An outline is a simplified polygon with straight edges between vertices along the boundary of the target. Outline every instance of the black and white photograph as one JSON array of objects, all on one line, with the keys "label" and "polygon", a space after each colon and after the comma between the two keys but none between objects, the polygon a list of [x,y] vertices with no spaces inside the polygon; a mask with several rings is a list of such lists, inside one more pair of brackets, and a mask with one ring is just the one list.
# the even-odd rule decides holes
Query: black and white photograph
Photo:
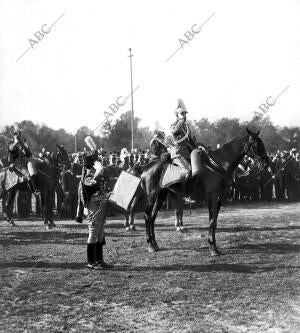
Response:
[{"label": "black and white photograph", "polygon": [[300,0],[294,0],[56,0],[0,0],[0,333],[55,333],[67,332],[140,333],[300,333],[300,55]]}]

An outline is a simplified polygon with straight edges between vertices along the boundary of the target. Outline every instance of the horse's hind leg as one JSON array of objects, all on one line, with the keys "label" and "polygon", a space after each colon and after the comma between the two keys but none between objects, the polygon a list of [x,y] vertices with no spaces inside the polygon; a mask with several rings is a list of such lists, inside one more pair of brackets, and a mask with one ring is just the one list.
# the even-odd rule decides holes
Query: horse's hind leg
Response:
[{"label": "horse's hind leg", "polygon": [[215,195],[216,194],[209,196],[208,200],[209,218],[209,231],[208,240],[210,252],[212,256],[216,256],[220,254],[220,253],[216,245],[216,237],[215,237],[217,225],[217,221],[219,212],[221,205],[221,203],[219,199],[217,194]]},{"label": "horse's hind leg", "polygon": [[186,230],[184,226],[183,225],[183,201],[181,198],[177,198],[175,213],[175,225],[176,231],[184,232]]},{"label": "horse's hind leg", "polygon": [[16,194],[16,190],[15,189],[11,189],[11,190],[7,192],[6,197],[3,201],[3,214],[8,223],[12,226],[15,226],[15,224],[13,220],[12,221],[13,205]]},{"label": "horse's hind leg", "polygon": [[137,205],[141,198],[136,196],[133,200],[131,204],[129,209],[129,213],[125,214],[125,218],[126,218],[124,225],[126,229],[126,231],[131,230],[135,231],[136,229],[134,225],[134,220],[135,210]]}]

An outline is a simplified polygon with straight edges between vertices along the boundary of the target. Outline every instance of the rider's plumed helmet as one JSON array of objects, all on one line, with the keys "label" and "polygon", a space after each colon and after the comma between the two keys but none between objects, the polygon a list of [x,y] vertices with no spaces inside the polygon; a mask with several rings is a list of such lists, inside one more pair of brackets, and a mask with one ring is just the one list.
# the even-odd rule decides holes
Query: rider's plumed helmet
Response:
[{"label": "rider's plumed helmet", "polygon": [[182,99],[180,98],[178,98],[176,104],[175,111],[175,115],[178,116],[178,114],[187,113],[187,110],[185,105]]}]

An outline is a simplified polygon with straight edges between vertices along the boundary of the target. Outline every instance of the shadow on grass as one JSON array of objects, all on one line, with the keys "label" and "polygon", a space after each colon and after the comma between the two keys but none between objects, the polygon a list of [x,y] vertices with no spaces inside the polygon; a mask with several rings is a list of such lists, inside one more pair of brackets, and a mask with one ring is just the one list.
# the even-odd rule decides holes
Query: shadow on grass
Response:
[{"label": "shadow on grass", "polygon": [[[289,267],[285,266],[277,266],[261,267],[257,265],[231,264],[223,263],[217,264],[197,265],[180,265],[180,264],[156,266],[139,266],[135,267],[123,266],[116,266],[112,269],[102,271],[102,272],[108,274],[113,271],[128,272],[197,272],[199,273],[204,272],[225,272],[253,274],[257,273],[274,271],[280,269],[285,269]],[[21,262],[8,262],[0,263],[0,269],[11,268],[28,268],[36,270],[37,269],[59,269],[64,270],[69,269],[78,270],[82,269],[87,271],[86,262],[51,262],[39,261],[36,263],[32,261],[23,261]],[[293,266],[292,268],[298,269],[300,266]],[[57,272],[58,276],[59,272]]]},{"label": "shadow on grass", "polygon": [[296,252],[300,252],[300,245],[296,244],[282,243],[264,243],[262,244],[241,244],[236,247],[231,248],[234,249],[241,249],[252,250],[257,253],[259,252],[264,253],[270,253],[283,254]]},{"label": "shadow on grass", "polygon": [[[41,232],[30,231],[11,232],[6,234],[0,241],[3,247],[15,245],[27,245],[50,244],[66,244],[66,241],[72,245],[77,244],[77,242],[72,242],[72,240],[77,240],[81,241],[78,244],[83,244],[86,240],[88,234],[87,225],[86,228],[86,233],[82,232],[81,233],[75,232],[64,232],[56,230],[53,230]],[[108,238],[112,237],[113,238],[117,237],[124,238],[132,238],[141,236],[141,233],[126,232],[128,233],[116,233],[106,232],[105,234]]]}]

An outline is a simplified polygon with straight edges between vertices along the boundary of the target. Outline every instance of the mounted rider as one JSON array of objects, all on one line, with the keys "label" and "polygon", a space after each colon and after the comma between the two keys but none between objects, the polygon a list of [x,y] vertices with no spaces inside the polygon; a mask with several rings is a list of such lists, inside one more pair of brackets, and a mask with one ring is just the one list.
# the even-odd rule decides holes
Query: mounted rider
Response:
[{"label": "mounted rider", "polygon": [[171,126],[171,132],[173,139],[173,146],[171,152],[171,156],[173,163],[179,166],[186,174],[185,198],[184,198],[186,202],[191,203],[195,201],[190,198],[192,182],[191,184],[192,173],[190,159],[190,155],[193,150],[197,148],[197,144],[195,139],[192,135],[192,131],[189,123],[187,122],[186,115],[188,113],[183,100],[179,98],[175,110],[176,120]]},{"label": "mounted rider", "polygon": [[29,173],[29,187],[33,193],[38,194],[39,192],[37,184],[37,172],[35,160],[30,157],[32,157],[32,153],[25,138],[22,140],[21,136],[21,132],[19,128],[15,124],[12,132],[13,138],[8,146],[8,161],[10,164],[9,169],[12,173],[13,170],[16,174],[28,177]]}]

